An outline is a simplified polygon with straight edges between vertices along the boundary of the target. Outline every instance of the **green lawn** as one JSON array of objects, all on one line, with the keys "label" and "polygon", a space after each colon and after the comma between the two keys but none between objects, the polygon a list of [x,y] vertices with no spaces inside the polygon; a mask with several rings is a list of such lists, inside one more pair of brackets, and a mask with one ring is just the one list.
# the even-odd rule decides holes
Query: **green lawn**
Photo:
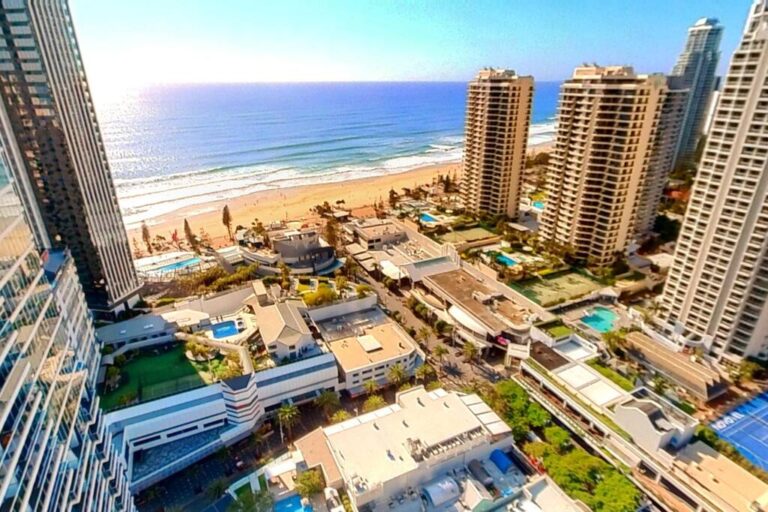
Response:
[{"label": "green lawn", "polygon": [[606,366],[597,360],[588,361],[588,364],[602,375],[626,391],[630,391],[636,388],[630,379],[628,379],[611,368]]},{"label": "green lawn", "polygon": [[568,336],[573,332],[571,328],[567,326],[561,324],[559,325],[554,325],[545,329],[553,338],[558,339]]},{"label": "green lawn", "polygon": [[199,372],[207,370],[207,364],[192,363],[184,355],[183,345],[179,346],[169,351],[158,355],[141,355],[125,364],[122,370],[124,376],[122,385],[115,390],[101,396],[101,406],[106,410],[110,410],[121,405],[123,397],[138,397],[141,402],[200,386],[207,382]]},{"label": "green lawn", "polygon": [[508,285],[528,298],[545,307],[549,307],[581,297],[600,289],[603,285],[593,279],[574,271],[560,272],[540,279],[535,278],[520,282],[513,282]]}]

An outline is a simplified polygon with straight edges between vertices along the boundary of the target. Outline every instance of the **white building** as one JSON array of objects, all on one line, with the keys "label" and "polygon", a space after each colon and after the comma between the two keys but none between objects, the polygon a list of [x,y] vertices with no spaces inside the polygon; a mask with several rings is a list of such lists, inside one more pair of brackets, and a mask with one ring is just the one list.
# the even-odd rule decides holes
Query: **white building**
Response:
[{"label": "white building", "polygon": [[397,224],[387,219],[380,219],[373,218],[369,219],[358,219],[352,222],[348,225],[357,241],[364,249],[371,250],[381,250],[386,247],[398,244],[407,240],[407,236],[404,230]]},{"label": "white building", "polygon": [[662,301],[664,309],[660,319],[664,331],[676,344],[700,346],[719,359],[736,362],[747,356],[768,357],[768,235],[768,190],[765,186],[768,163],[768,132],[764,129],[768,115],[768,83],[763,79],[768,72],[768,4],[763,0],[754,1],[740,44],[733,56],[718,103],[675,252],[675,261],[665,286]]},{"label": "white building", "polygon": [[584,510],[566,496],[547,477],[525,476],[530,467],[513,462],[522,458],[513,445],[510,428],[477,396],[439,390],[429,392],[420,386],[397,394],[395,404],[326,428],[319,429],[295,442],[307,468],[321,468],[328,486],[345,489],[355,510],[433,511],[449,509],[464,512],[496,509],[509,505],[511,509],[520,511],[555,510],[566,512]]}]

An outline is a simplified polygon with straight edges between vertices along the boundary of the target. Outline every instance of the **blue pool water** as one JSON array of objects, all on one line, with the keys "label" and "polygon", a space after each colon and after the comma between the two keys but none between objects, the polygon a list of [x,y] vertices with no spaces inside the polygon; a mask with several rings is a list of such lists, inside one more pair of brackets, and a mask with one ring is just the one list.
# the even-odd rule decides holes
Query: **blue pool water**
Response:
[{"label": "blue pool water", "polygon": [[301,499],[299,495],[293,495],[293,496],[276,501],[273,505],[273,510],[276,512],[313,512],[312,506],[308,505],[305,508],[301,503]]},{"label": "blue pool water", "polygon": [[499,254],[495,257],[497,262],[509,267],[509,266],[513,266],[517,264],[518,262],[514,259],[504,254]]},{"label": "blue pool water", "polygon": [[429,214],[430,213],[421,213],[420,218],[421,222],[437,222],[437,219]]},{"label": "blue pool water", "polygon": [[598,306],[592,309],[591,313],[582,317],[581,321],[600,333],[604,333],[613,330],[615,321],[619,317],[614,311],[608,308]]},{"label": "blue pool water", "polygon": [[157,268],[156,271],[163,273],[181,269],[199,263],[201,259],[198,257],[193,257],[188,259],[179,261],[162,266]]},{"label": "blue pool water", "polygon": [[543,210],[545,205],[546,204],[542,201],[535,201],[534,200],[533,205],[535,208]]},{"label": "blue pool water", "polygon": [[231,321],[231,320],[212,325],[212,329],[214,338],[218,339],[223,338],[237,334],[239,332],[236,325],[235,321]]}]

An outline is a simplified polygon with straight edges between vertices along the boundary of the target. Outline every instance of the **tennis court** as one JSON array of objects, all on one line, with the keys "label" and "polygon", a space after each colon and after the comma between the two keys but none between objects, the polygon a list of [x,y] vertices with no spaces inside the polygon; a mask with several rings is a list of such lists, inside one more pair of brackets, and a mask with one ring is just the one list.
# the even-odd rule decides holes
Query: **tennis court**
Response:
[{"label": "tennis court", "polygon": [[751,400],[735,408],[710,425],[720,437],[734,445],[742,455],[759,467],[768,470],[768,392],[765,392]]}]

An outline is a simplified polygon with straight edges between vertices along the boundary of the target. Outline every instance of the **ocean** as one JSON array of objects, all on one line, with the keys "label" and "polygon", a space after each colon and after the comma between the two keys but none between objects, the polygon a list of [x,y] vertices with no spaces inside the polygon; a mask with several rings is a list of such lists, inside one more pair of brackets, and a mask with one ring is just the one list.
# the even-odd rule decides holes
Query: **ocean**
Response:
[{"label": "ocean", "polygon": [[[269,189],[328,182],[345,182],[352,179],[406,171],[420,166],[456,161],[461,159],[466,83],[419,83],[216,84],[160,86],[138,90],[97,102],[97,111],[127,228],[187,206],[199,206],[202,213],[207,203]],[[535,89],[530,144],[553,140],[559,82],[538,82]]]}]

